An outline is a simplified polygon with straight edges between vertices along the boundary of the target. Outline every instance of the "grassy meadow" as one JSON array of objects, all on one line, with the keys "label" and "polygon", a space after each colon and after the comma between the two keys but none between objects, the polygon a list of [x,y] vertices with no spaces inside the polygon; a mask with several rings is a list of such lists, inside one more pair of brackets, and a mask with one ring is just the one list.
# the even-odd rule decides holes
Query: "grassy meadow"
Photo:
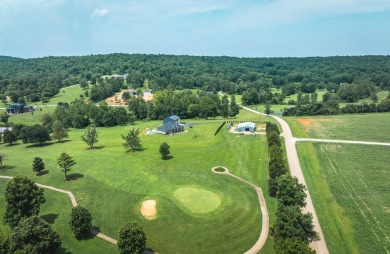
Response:
[{"label": "grassy meadow", "polygon": [[[389,236],[390,232],[389,209],[390,195],[388,189],[388,177],[390,168],[387,163],[390,151],[387,147],[361,145],[312,143],[306,142],[298,142],[297,148],[305,179],[313,201],[330,253],[388,253],[390,249]],[[348,115],[307,117],[299,118],[293,117],[285,118],[292,128],[294,136],[337,139],[344,139],[370,141],[389,142],[389,114],[366,114],[364,115]]]},{"label": "grassy meadow", "polygon": [[[260,233],[261,225],[261,214],[258,204],[256,193],[251,187],[231,177],[212,173],[211,168],[217,165],[225,166],[233,173],[262,187],[265,195],[272,221],[276,204],[275,200],[268,198],[266,181],[267,177],[268,154],[265,136],[238,136],[228,133],[224,127],[216,137],[214,133],[221,123],[213,123],[211,120],[187,129],[186,133],[170,136],[141,134],[142,145],[146,149],[135,153],[127,152],[122,145],[121,134],[125,134],[130,128],[151,129],[159,125],[162,121],[140,122],[133,126],[121,126],[109,128],[99,128],[99,141],[95,150],[91,150],[79,139],[85,129],[70,129],[68,139],[61,143],[53,142],[41,147],[26,146],[20,142],[12,146],[0,145],[1,153],[6,155],[5,168],[0,174],[13,176],[24,175],[37,182],[72,191],[79,203],[91,211],[94,225],[103,233],[117,239],[117,231],[120,226],[129,221],[138,221],[148,236],[147,247],[159,253],[243,253],[255,243]],[[58,253],[117,253],[116,246],[97,238],[79,241],[75,240],[67,225],[71,204],[66,195],[45,190],[46,203],[42,208],[40,215],[47,219],[59,233],[63,241],[62,248]],[[69,173],[70,181],[64,182],[64,175],[57,166],[56,159],[63,152],[67,152],[78,162]],[[140,212],[141,202],[150,199],[157,200],[157,217],[153,220],[145,220]],[[196,207],[199,197],[195,193],[209,193],[220,200],[217,207],[213,202],[201,212],[188,208]],[[36,111],[33,119],[30,113],[11,117],[9,122],[37,123],[44,111]],[[42,157],[47,170],[43,176],[36,176],[30,167],[35,156]],[[165,141],[170,145],[172,158],[168,160],[162,160],[158,150],[160,144]],[[192,200],[183,202],[175,193],[188,189],[193,190],[195,194],[187,195]],[[246,120],[259,119],[257,115],[250,116],[243,110],[238,119]],[[263,248],[262,253],[274,253],[270,239]],[[0,192],[4,191],[7,180],[0,180]],[[4,204],[4,196],[0,195],[0,202]],[[42,110],[53,110],[49,107]],[[198,137],[194,138],[196,132]]]}]

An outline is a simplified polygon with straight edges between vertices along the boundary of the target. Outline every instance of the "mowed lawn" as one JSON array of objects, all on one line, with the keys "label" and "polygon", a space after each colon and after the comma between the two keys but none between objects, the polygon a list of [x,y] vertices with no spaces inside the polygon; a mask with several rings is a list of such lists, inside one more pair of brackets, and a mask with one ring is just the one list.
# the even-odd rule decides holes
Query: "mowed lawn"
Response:
[{"label": "mowed lawn", "polygon": [[[390,148],[377,146],[299,142],[297,147],[301,164],[307,185],[312,197],[330,253],[389,253],[390,220],[389,216],[390,192],[388,181],[390,170],[388,159],[390,155]],[[370,141],[389,142],[389,114],[366,114],[361,115],[324,116],[297,118],[285,118],[293,129],[294,135],[298,137],[311,137],[328,139],[344,139]]]},{"label": "mowed lawn", "polygon": [[[37,182],[72,191],[75,195],[80,205],[87,207],[93,215],[93,224],[106,234],[117,239],[117,231],[120,226],[129,221],[137,221],[142,225],[148,237],[147,247],[160,253],[243,253],[255,243],[259,235],[261,226],[261,215],[255,191],[249,186],[231,177],[212,173],[210,168],[217,165],[225,166],[233,173],[263,187],[271,214],[275,212],[275,201],[267,198],[266,187],[268,156],[265,136],[236,136],[228,133],[224,127],[217,136],[213,136],[220,123],[202,124],[187,129],[187,133],[170,136],[141,134],[141,139],[145,150],[138,152],[126,152],[122,144],[121,134],[125,134],[130,128],[151,129],[159,125],[161,121],[154,121],[131,126],[124,126],[109,128],[99,128],[99,142],[95,150],[88,150],[86,144],[79,140],[85,129],[71,129],[69,133],[70,137],[62,143],[54,142],[42,147],[28,147],[20,142],[12,146],[0,145],[1,153],[6,155],[5,168],[0,173],[4,175],[25,175]],[[63,239],[63,249],[58,253],[116,253],[116,247],[97,238],[85,241],[75,241],[67,225],[71,205],[65,194],[55,193],[45,190],[47,202],[42,208],[41,215],[52,223]],[[174,192],[183,188],[194,188],[211,192],[217,195],[221,201],[220,205],[208,212],[197,212],[189,209],[175,197]],[[69,173],[71,181],[65,182],[63,173],[57,168],[56,158],[65,151],[75,158],[77,163]],[[155,199],[157,203],[157,218],[153,220],[145,220],[140,213],[141,202],[148,199]],[[48,171],[44,176],[36,176],[30,167],[35,156],[42,157]],[[172,159],[162,160],[158,150],[163,140],[171,146]],[[272,244],[269,240],[265,247],[266,253],[273,253]],[[0,180],[0,189],[2,193],[5,188],[7,180]],[[193,138],[196,131],[199,137]],[[4,197],[1,197],[0,202],[4,203]]]}]

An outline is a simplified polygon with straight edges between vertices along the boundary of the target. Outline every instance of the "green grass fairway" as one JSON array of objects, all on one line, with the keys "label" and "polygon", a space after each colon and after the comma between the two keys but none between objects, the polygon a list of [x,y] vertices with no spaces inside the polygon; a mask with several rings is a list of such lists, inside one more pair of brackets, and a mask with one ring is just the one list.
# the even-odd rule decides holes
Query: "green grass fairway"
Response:
[{"label": "green grass fairway", "polygon": [[377,114],[356,114],[348,115],[326,116],[304,117],[287,117],[285,119],[289,124],[293,131],[293,135],[297,137],[306,137],[328,139],[339,139],[365,141],[390,142],[390,113],[379,113]]},{"label": "green grass fairway", "polygon": [[77,99],[80,99],[80,94],[84,95],[84,90],[79,86],[81,85],[73,85],[75,86],[64,87],[66,88],[61,88],[59,93],[57,95],[50,99],[50,100],[47,104],[53,105],[57,105],[58,102],[69,102],[73,101]]},{"label": "green grass fairway", "polygon": [[[98,227],[103,233],[117,239],[117,231],[120,226],[130,221],[137,221],[144,229],[148,237],[147,246],[159,253],[244,253],[257,241],[261,227],[261,216],[256,193],[251,187],[228,176],[213,174],[210,169],[216,165],[223,165],[233,173],[263,188],[270,214],[273,215],[276,207],[275,200],[268,198],[266,185],[267,177],[268,153],[265,135],[249,136],[238,136],[228,133],[224,127],[216,137],[214,133],[221,123],[212,123],[196,125],[179,135],[141,135],[142,144],[145,150],[138,152],[127,152],[122,145],[121,134],[125,134],[130,128],[151,129],[161,124],[161,120],[160,121],[140,122],[133,126],[121,126],[109,128],[98,128],[99,138],[96,149],[91,150],[79,139],[85,129],[71,129],[67,141],[60,143],[55,142],[41,147],[28,147],[20,142],[12,146],[0,144],[1,153],[6,155],[5,168],[0,173],[4,175],[24,175],[39,183],[50,185],[73,192],[79,204],[89,209],[93,217],[93,225]],[[53,226],[59,233],[63,241],[63,249],[58,253],[117,253],[116,247],[96,237],[87,241],[75,241],[66,223],[71,207],[70,202],[64,194],[50,193],[46,189],[45,194],[49,201],[45,204],[40,215],[55,218]],[[207,213],[189,213],[183,209],[183,203],[175,197],[174,192],[182,187],[192,187],[211,191],[220,198],[220,206]],[[69,173],[70,181],[65,182],[63,173],[57,167],[56,159],[63,152],[67,152],[76,160],[76,164]],[[158,204],[158,216],[153,220],[147,220],[140,214],[140,204],[146,199],[155,199]],[[36,176],[30,167],[35,156],[43,157],[47,172],[43,176]],[[167,142],[171,148],[172,159],[162,161],[158,146],[163,142]],[[272,249],[272,241],[268,241],[264,249],[264,253],[274,253]],[[0,190],[4,190],[7,180],[0,180]],[[200,137],[193,138],[196,131]],[[4,196],[0,201],[4,205]]]},{"label": "green grass fairway", "polygon": [[175,190],[174,195],[183,205],[193,213],[207,213],[212,211],[216,209],[221,203],[221,199],[218,195],[211,191],[203,189],[192,187],[183,187]]}]

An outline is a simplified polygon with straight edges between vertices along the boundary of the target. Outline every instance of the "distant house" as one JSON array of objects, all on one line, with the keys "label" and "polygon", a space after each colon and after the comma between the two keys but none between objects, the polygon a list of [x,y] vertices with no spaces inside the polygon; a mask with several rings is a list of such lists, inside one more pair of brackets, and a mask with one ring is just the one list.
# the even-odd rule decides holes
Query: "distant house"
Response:
[{"label": "distant house", "polygon": [[14,104],[10,104],[6,109],[7,113],[10,114],[15,114],[31,112],[35,109],[31,106],[28,106],[23,104],[17,103],[12,103]]},{"label": "distant house", "polygon": [[147,95],[151,95],[152,94],[152,90],[150,89],[148,89],[142,92],[144,93],[142,94]]},{"label": "distant house", "polygon": [[163,134],[172,134],[184,132],[184,126],[181,125],[177,123],[173,122],[168,122],[170,123],[166,123],[161,126],[157,127],[157,130]]},{"label": "distant house", "polygon": [[3,135],[5,130],[7,130],[11,131],[12,129],[12,127],[0,127],[0,136]]},{"label": "distant house", "polygon": [[132,95],[137,95],[137,90],[133,89],[129,89],[128,92]]},{"label": "distant house", "polygon": [[112,74],[111,77],[114,78],[119,78],[126,79],[128,76],[128,74],[122,74],[124,75],[118,74]]},{"label": "distant house", "polygon": [[236,131],[241,132],[255,132],[255,123],[249,122],[243,122],[245,123],[241,123],[237,126]]},{"label": "distant house", "polygon": [[180,117],[176,115],[172,115],[168,117],[163,119],[163,124],[169,123],[173,123],[180,124]]}]

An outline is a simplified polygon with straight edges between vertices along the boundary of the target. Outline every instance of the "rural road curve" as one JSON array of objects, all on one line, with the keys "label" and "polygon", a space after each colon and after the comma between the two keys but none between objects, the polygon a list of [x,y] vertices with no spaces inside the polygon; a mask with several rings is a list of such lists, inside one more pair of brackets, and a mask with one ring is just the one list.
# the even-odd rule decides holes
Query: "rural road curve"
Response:
[{"label": "rural road curve", "polygon": [[[67,194],[69,197],[73,206],[74,207],[76,207],[78,205],[75,197],[72,192],[60,189],[50,186],[40,184],[36,183],[36,185],[40,187],[58,192]],[[113,244],[117,244],[117,240],[114,239],[95,230],[91,229],[90,232],[91,233],[96,236],[105,240],[112,243]],[[0,175],[0,178],[3,179],[13,179],[13,177]]]},{"label": "rural road curve", "polygon": [[264,196],[261,188],[248,181],[229,172],[230,171],[226,168],[221,166],[221,167],[225,169],[225,171],[223,172],[219,172],[214,169],[220,167],[218,166],[212,168],[212,172],[216,173],[217,174],[223,174],[228,175],[237,179],[240,181],[245,183],[249,185],[255,189],[257,194],[260,208],[262,215],[262,227],[260,235],[258,239],[251,249],[245,252],[244,254],[255,254],[259,252],[261,250],[265,243],[268,237],[269,227],[269,217]]},{"label": "rural road curve", "polygon": [[[272,115],[269,116],[273,118],[281,125],[282,129],[282,136],[284,137],[288,162],[289,167],[291,175],[297,177],[300,183],[304,184],[307,187],[302,171],[299,160],[295,145],[296,139],[292,135],[291,130],[289,126],[282,118]],[[308,188],[305,194],[307,194],[306,201],[306,207],[302,208],[303,212],[310,212],[313,217],[313,223],[315,231],[319,234],[321,240],[310,243],[310,247],[315,250],[317,254],[327,254],[329,253],[319,221],[313,205],[313,204]],[[255,110],[242,106],[243,109],[247,110],[256,114],[266,115]]]}]

